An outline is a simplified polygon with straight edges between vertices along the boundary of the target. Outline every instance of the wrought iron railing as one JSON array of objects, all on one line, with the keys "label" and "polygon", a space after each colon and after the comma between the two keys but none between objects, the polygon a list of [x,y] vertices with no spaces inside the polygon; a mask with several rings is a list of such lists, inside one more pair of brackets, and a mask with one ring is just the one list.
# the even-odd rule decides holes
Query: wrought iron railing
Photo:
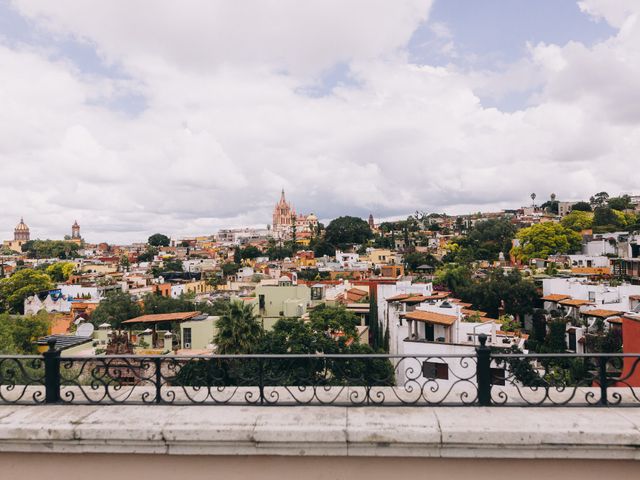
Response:
[{"label": "wrought iron railing", "polygon": [[0,403],[34,404],[187,404],[300,405],[458,405],[493,406],[510,405],[547,406],[551,405],[582,406],[640,406],[640,354],[500,354],[486,346],[486,337],[480,335],[481,345],[471,354],[441,355],[296,355],[130,356],[63,357],[52,347],[41,356],[0,356]]}]

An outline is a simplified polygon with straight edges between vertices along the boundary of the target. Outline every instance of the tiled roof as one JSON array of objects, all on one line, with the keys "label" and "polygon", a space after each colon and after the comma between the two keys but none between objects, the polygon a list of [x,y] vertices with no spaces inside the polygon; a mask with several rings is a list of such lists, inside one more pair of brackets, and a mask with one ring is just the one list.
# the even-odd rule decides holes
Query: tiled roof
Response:
[{"label": "tiled roof", "polygon": [[544,297],[543,295],[542,300],[547,301],[557,302],[571,298],[571,296],[563,294],[550,294],[545,296]]},{"label": "tiled roof", "polygon": [[474,315],[476,314],[480,316],[480,317],[484,317],[488,314],[487,313],[482,311],[469,309],[464,308],[460,311],[465,315]]},{"label": "tiled roof", "polygon": [[581,306],[593,304],[594,303],[587,300],[581,299],[566,299],[568,300],[563,300],[559,302],[561,305],[570,306]]},{"label": "tiled roof", "polygon": [[449,326],[453,324],[457,320],[456,316],[449,315],[432,312],[418,310],[405,314],[404,316],[405,319],[412,320],[421,321],[440,325]]},{"label": "tiled roof", "polygon": [[620,315],[621,313],[620,311],[616,311],[603,309],[592,309],[594,310],[590,310],[582,312],[581,313],[586,316],[591,316],[601,318],[606,318]]},{"label": "tiled roof", "polygon": [[182,321],[190,319],[199,315],[202,312],[196,311],[192,312],[179,312],[175,313],[155,314],[144,315],[122,322],[123,324],[146,323],[155,323],[177,321]]}]

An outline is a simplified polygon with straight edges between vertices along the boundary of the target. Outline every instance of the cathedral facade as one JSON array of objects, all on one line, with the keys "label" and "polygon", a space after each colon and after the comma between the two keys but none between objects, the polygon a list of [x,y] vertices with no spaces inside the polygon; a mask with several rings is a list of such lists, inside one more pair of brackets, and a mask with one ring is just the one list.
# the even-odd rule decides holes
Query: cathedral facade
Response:
[{"label": "cathedral facade", "polygon": [[315,234],[318,223],[318,219],[313,213],[308,215],[297,214],[293,206],[286,199],[284,190],[283,188],[280,199],[274,208],[272,218],[272,228],[273,234],[276,238],[287,239],[292,237],[295,225],[296,238],[300,239],[309,237]]}]

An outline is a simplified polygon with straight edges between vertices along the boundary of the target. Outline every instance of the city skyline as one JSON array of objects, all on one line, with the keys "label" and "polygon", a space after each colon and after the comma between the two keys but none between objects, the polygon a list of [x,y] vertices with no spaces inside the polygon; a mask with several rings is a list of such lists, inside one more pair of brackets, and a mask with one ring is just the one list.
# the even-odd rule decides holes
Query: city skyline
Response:
[{"label": "city skyline", "polygon": [[0,187],[5,202],[0,213],[0,232],[5,238],[22,215],[42,238],[62,238],[74,217],[96,238],[107,236],[120,243],[142,239],[157,230],[187,236],[230,226],[266,224],[270,215],[274,193],[285,187],[299,209],[327,219],[344,214],[394,219],[419,209],[450,214],[497,210],[523,204],[530,192],[555,192],[564,199],[586,198],[595,191],[632,192],[639,179],[632,162],[640,140],[640,114],[636,88],[640,5],[631,1],[478,2],[413,0],[402,2],[318,2],[302,8],[294,1],[267,8],[257,2],[250,11],[227,3],[193,1],[178,5],[154,3],[154,15],[149,15],[144,1],[135,10],[123,2],[39,2],[30,0],[0,0],[0,64],[3,70],[1,100],[5,106],[0,152],[4,177],[13,179]]}]

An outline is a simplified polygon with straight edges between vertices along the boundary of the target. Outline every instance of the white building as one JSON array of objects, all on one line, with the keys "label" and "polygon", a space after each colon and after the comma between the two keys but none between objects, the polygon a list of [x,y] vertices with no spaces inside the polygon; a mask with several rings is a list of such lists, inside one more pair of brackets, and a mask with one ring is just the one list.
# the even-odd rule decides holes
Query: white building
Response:
[{"label": "white building", "polygon": [[[383,328],[389,327],[390,354],[403,355],[404,359],[396,361],[396,376],[398,384],[407,386],[410,382],[421,386],[437,380],[438,384],[445,383],[455,383],[463,379],[475,384],[476,362],[455,356],[465,355],[475,356],[479,334],[486,334],[488,338],[487,345],[507,349],[514,345],[524,350],[525,336],[499,331],[500,323],[496,320],[484,318],[479,322],[465,321],[465,305],[454,299],[449,299],[447,292],[434,292],[431,284],[412,284],[408,282],[398,282],[394,285],[378,285],[378,317],[381,321]],[[494,363],[496,378],[504,378],[505,369]]]}]

